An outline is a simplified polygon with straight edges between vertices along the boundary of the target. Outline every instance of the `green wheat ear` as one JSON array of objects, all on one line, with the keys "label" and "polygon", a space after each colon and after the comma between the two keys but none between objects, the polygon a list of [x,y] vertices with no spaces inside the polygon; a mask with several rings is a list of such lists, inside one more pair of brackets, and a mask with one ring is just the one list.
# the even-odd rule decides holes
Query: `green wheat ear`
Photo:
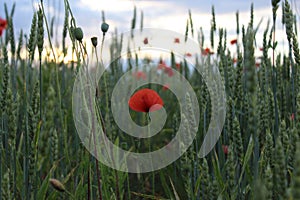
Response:
[{"label": "green wheat ear", "polygon": [[297,144],[298,140],[299,142],[299,137],[297,131],[298,130],[294,127],[290,129],[289,130],[290,139],[290,143],[289,147],[287,165],[289,170],[291,170],[295,169],[294,166],[296,166],[295,163],[296,154]]},{"label": "green wheat ear", "polygon": [[274,95],[270,88],[269,88],[267,92],[268,110],[268,117],[269,121],[268,125],[270,128],[271,133],[275,132],[274,131],[273,128],[274,130],[274,124],[275,114],[275,110]]},{"label": "green wheat ear", "polygon": [[10,51],[11,51],[13,58],[15,55],[16,49],[15,44],[14,29],[12,16],[10,17],[9,18],[8,22],[8,26],[10,37],[10,43],[11,47]]},{"label": "green wheat ear", "polygon": [[212,19],[211,23],[210,36],[211,47],[214,48],[214,34],[216,30],[216,26],[215,15],[215,10],[213,5],[212,7]]},{"label": "green wheat ear", "polygon": [[[9,28],[6,30],[5,39],[5,45],[8,45],[10,38],[10,32],[9,34],[10,29]],[[10,17],[10,15],[8,11],[7,5],[5,2],[4,5],[5,17],[8,21]],[[9,21],[8,22],[9,24]]]},{"label": "green wheat ear", "polygon": [[296,34],[292,34],[293,44],[293,54],[294,56],[295,62],[299,68],[300,65],[300,59],[299,46],[297,38],[297,35]]},{"label": "green wheat ear", "polygon": [[7,46],[5,45],[3,45],[2,48],[3,60],[3,64],[6,65],[8,64],[8,55]]},{"label": "green wheat ear", "polygon": [[246,90],[250,92],[252,95],[255,91],[256,85],[256,77],[255,66],[254,47],[254,33],[250,25],[247,30],[246,37],[247,39],[245,45],[244,61],[246,77]]},{"label": "green wheat ear", "polygon": [[18,96],[17,94],[17,99],[15,101],[10,88],[8,88],[7,93],[7,97],[8,101],[7,108],[8,123],[9,137],[9,143],[13,149],[14,147],[15,149],[16,136],[17,128],[16,123],[17,125],[18,107]]},{"label": "green wheat ear", "polygon": [[275,200],[276,199],[286,199],[287,182],[286,181],[286,167],[285,156],[283,146],[281,140],[282,140],[279,136],[276,141],[276,144],[274,152],[275,159],[274,168],[274,188],[273,192]]},{"label": "green wheat ear", "polygon": [[224,29],[224,36],[223,47],[224,51],[227,47],[227,31],[228,30]]},{"label": "green wheat ear", "polygon": [[[218,30],[219,34],[219,41],[217,49],[217,54],[219,55],[223,55],[224,53],[223,47],[222,44],[224,32],[223,28],[221,28]],[[219,72],[222,74],[224,73]]]},{"label": "green wheat ear", "polygon": [[273,19],[274,23],[276,19],[276,13],[279,6],[279,4],[280,0],[272,0],[272,9]]},{"label": "green wheat ear", "polygon": [[188,38],[189,26],[189,20],[187,19],[186,23],[185,36],[185,42],[186,42]]},{"label": "green wheat ear", "polygon": [[189,10],[189,19],[191,31],[192,37],[194,37],[194,28],[193,23],[191,10]]},{"label": "green wheat ear", "polygon": [[236,70],[235,74],[235,81],[234,98],[233,96],[237,110],[241,110],[241,104],[243,97],[242,79],[243,75],[243,58],[241,53],[238,53],[237,62]]},{"label": "green wheat ear", "polygon": [[30,188],[31,195],[33,195],[35,190],[36,190],[37,185],[36,180],[36,156],[35,139],[37,131],[37,129],[39,121],[38,117],[39,115],[39,82],[36,82],[32,93],[31,102],[28,111],[28,127],[29,139],[30,139],[27,145],[28,145],[29,149],[29,180],[30,184],[29,188]]},{"label": "green wheat ear", "polygon": [[31,27],[30,36],[29,36],[28,49],[30,55],[30,59],[32,62],[34,58],[34,54],[36,46],[37,28],[37,16],[35,12],[32,19]]},{"label": "green wheat ear", "polygon": [[56,129],[53,129],[52,127],[50,134],[50,142],[51,146],[50,150],[52,158],[52,161],[53,163],[58,160],[58,137]]},{"label": "green wheat ear", "polygon": [[216,30],[216,25],[215,12],[214,6],[212,6],[212,28],[215,32]]},{"label": "green wheat ear", "polygon": [[201,164],[199,166],[199,172],[200,172],[199,176],[201,177],[200,184],[200,196],[204,199],[209,199],[210,193],[210,181],[208,164],[206,158],[204,158],[200,160]]},{"label": "green wheat ear", "polygon": [[297,104],[296,108],[297,106],[296,113],[296,120],[295,118],[296,122],[296,127],[299,138],[300,136],[300,92],[298,92],[297,99]]},{"label": "green wheat ear", "polygon": [[44,22],[43,13],[41,8],[39,8],[38,13],[38,19],[37,36],[37,44],[40,58],[41,58],[42,50],[43,52],[44,38]]},{"label": "green wheat ear", "polygon": [[[47,149],[50,145],[48,144],[50,144],[48,140],[52,133],[51,134],[53,123],[54,125],[54,113],[56,112],[44,112],[45,114],[45,119],[43,125],[43,134],[41,134],[40,142],[39,147],[40,155],[45,156],[46,154],[46,147]],[[47,92],[47,97],[45,103],[45,108],[50,111],[50,110],[55,111],[55,91],[52,85],[49,85]]]},{"label": "green wheat ear", "polygon": [[68,28],[69,24],[69,12],[65,12],[64,24],[63,28],[63,32],[62,45],[64,56],[66,56],[67,52],[66,44],[65,43],[67,42],[65,42],[67,35]]},{"label": "green wheat ear", "polygon": [[233,148],[235,155],[236,158],[239,164],[242,164],[244,152],[243,147],[243,143],[241,133],[240,125],[238,120],[236,116],[235,115],[233,122]]},{"label": "green wheat ear", "polygon": [[219,193],[219,188],[218,183],[216,179],[212,180],[212,181],[210,189],[210,191],[209,195],[210,193],[210,198],[211,200],[216,199],[218,199]]},{"label": "green wheat ear", "polygon": [[253,181],[255,182],[253,186],[252,184],[253,192],[253,199],[266,200],[267,193],[266,195],[267,190],[265,185],[264,184],[261,180],[257,180]]},{"label": "green wheat ear", "polygon": [[271,165],[267,165],[265,174],[264,179],[264,183],[266,187],[266,199],[269,200],[273,200],[273,175],[272,170],[270,166]]},{"label": "green wheat ear", "polygon": [[285,120],[282,120],[280,126],[280,130],[279,134],[281,139],[283,148],[285,155],[287,155],[288,151],[288,149],[290,145],[289,137],[286,129],[286,125]]},{"label": "green wheat ear", "polygon": [[19,98],[18,93],[15,101],[12,92],[10,88],[8,88],[7,94],[8,104],[7,108],[8,124],[8,142],[10,147],[9,150],[10,157],[8,165],[9,165],[9,188],[11,196],[15,196],[16,194],[15,188],[16,184],[15,179],[16,181],[16,175],[14,169],[16,147],[16,142],[17,126],[18,108]]},{"label": "green wheat ear", "polygon": [[238,36],[240,32],[239,19],[239,11],[237,11],[236,14],[236,32]]},{"label": "green wheat ear", "polygon": [[5,111],[6,111],[8,102],[7,95],[9,83],[9,69],[7,64],[4,64],[3,68],[2,81],[1,97],[0,106],[2,113],[3,115]]},{"label": "green wheat ear", "polygon": [[226,167],[226,172],[227,188],[230,194],[233,195],[233,189],[235,185],[235,182],[236,164],[234,156],[233,148],[232,145],[229,145],[228,152],[228,157],[225,165]]},{"label": "green wheat ear", "polygon": [[144,25],[144,15],[143,11],[141,11],[140,16],[141,17],[140,22],[140,29],[142,32]]},{"label": "green wheat ear", "polygon": [[23,44],[23,30],[21,29],[18,41],[20,42],[18,42],[17,53],[17,58],[20,59],[21,59],[21,51]]},{"label": "green wheat ear", "polygon": [[289,0],[285,0],[284,9],[284,19],[286,27],[286,33],[289,44],[291,45],[291,41],[293,33],[293,21],[294,19],[290,5],[288,1]]},{"label": "green wheat ear", "polygon": [[133,17],[131,23],[131,38],[133,38],[134,37],[133,32],[134,28],[135,30],[136,24],[136,6],[134,6],[133,15]]},{"label": "green wheat ear", "polygon": [[281,22],[283,26],[285,23],[285,8],[284,4],[285,4],[283,0],[282,2],[282,6],[281,4],[282,10],[282,15]]},{"label": "green wheat ear", "polygon": [[255,4],[251,3],[250,12],[250,18],[249,27],[253,28],[254,13],[254,5]]},{"label": "green wheat ear", "polygon": [[293,173],[292,180],[292,198],[296,200],[296,199],[300,199],[300,167],[299,169],[300,163],[300,142],[297,142],[296,154],[295,159],[295,169]]}]

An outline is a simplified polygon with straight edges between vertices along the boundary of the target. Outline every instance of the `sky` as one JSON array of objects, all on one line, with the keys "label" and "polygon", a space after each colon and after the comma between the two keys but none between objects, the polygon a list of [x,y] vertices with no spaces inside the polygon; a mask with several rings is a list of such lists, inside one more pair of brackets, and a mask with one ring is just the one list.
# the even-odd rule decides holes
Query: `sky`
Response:
[{"label": "sky", "polygon": [[[256,26],[262,18],[262,22],[256,39],[259,46],[262,42],[262,33],[266,27],[267,21],[272,19],[272,13],[271,0],[182,0],[137,0],[133,1],[125,0],[69,0],[70,6],[76,20],[76,24],[83,29],[86,41],[93,36],[101,36],[100,26],[102,21],[101,12],[104,10],[106,21],[110,26],[109,32],[113,32],[116,29],[121,32],[130,30],[131,22],[133,15],[133,9],[136,5],[137,13],[137,27],[140,27],[140,14],[143,10],[144,18],[144,27],[151,28],[162,28],[178,32],[184,34],[188,15],[188,10],[191,10],[195,30],[197,31],[202,27],[206,38],[205,46],[209,46],[209,34],[211,19],[211,6],[215,7],[217,29],[220,28],[226,28],[228,33],[227,37],[229,41],[236,38],[235,29],[236,31],[236,17],[235,13],[239,10],[240,20],[240,24],[247,26],[250,19],[250,7],[252,2],[254,6],[254,26]],[[14,1],[16,4],[16,10],[14,16],[14,21],[16,36],[22,28],[25,33],[30,33],[30,26],[33,13],[40,1],[36,0],[1,0],[0,7],[0,17],[4,17],[4,1],[10,10]],[[56,43],[59,44],[61,40],[62,28],[64,17],[64,0],[43,0],[47,17],[49,22],[54,17],[55,30],[56,36]],[[278,25],[277,38],[280,42],[286,37],[281,25],[281,6],[278,10]],[[298,21],[300,20],[298,8],[300,4],[300,0],[291,0],[292,7],[298,15]]]}]

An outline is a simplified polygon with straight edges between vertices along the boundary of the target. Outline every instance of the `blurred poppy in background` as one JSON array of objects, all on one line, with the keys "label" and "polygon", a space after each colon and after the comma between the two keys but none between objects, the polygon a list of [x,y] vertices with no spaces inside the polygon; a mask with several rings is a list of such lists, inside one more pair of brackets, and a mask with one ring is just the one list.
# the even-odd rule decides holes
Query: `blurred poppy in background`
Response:
[{"label": "blurred poppy in background", "polygon": [[143,42],[146,46],[148,43],[148,38],[146,37],[143,41]]},{"label": "blurred poppy in background", "polygon": [[174,41],[174,43],[180,43],[180,39],[179,38],[175,38]]},{"label": "blurred poppy in background", "polygon": [[214,52],[213,52],[208,48],[204,48],[206,49],[202,50],[202,55],[206,56],[210,54],[214,54]]},{"label": "blurred poppy in background", "polygon": [[228,153],[228,145],[222,145],[222,148],[225,155],[229,154]]},{"label": "blurred poppy in background", "polygon": [[144,79],[142,80],[146,80],[147,77],[145,73],[141,71],[139,71],[133,74],[137,80]]},{"label": "blurred poppy in background", "polygon": [[234,39],[230,41],[230,44],[233,45],[237,43],[237,39]]},{"label": "blurred poppy in background", "polygon": [[3,32],[7,27],[7,20],[0,18],[0,36],[2,36]]}]

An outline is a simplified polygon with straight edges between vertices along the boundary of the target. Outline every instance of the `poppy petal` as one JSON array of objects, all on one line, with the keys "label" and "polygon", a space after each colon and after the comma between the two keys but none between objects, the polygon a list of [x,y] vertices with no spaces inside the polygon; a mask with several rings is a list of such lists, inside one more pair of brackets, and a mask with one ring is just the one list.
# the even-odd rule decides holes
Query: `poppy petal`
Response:
[{"label": "poppy petal", "polygon": [[230,44],[233,45],[237,43],[237,39],[234,39],[230,41]]},{"label": "poppy petal", "polygon": [[163,102],[159,95],[153,90],[149,89],[144,89],[137,91],[129,100],[129,107],[133,110],[140,112],[150,112],[158,110],[163,106]]}]

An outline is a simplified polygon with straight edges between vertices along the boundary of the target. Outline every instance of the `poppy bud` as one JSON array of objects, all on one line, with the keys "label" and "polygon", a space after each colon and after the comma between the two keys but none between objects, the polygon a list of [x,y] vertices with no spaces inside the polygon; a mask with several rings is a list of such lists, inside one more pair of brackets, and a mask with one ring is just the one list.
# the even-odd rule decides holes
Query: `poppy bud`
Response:
[{"label": "poppy bud", "polygon": [[73,32],[76,39],[81,42],[83,38],[83,32],[81,28],[79,27],[78,27],[74,29]]},{"label": "poppy bud", "polygon": [[101,29],[104,35],[108,30],[109,28],[109,25],[107,23],[103,22],[101,26]]},{"label": "poppy bud", "polygon": [[59,180],[50,178],[49,181],[53,187],[57,190],[61,192],[64,192],[65,191],[65,187],[64,186]]},{"label": "poppy bud", "polygon": [[229,148],[228,145],[222,145],[222,148],[225,155],[229,154],[228,153]]},{"label": "poppy bud", "polygon": [[97,37],[93,37],[92,36],[91,41],[94,47],[96,47],[98,43]]}]

